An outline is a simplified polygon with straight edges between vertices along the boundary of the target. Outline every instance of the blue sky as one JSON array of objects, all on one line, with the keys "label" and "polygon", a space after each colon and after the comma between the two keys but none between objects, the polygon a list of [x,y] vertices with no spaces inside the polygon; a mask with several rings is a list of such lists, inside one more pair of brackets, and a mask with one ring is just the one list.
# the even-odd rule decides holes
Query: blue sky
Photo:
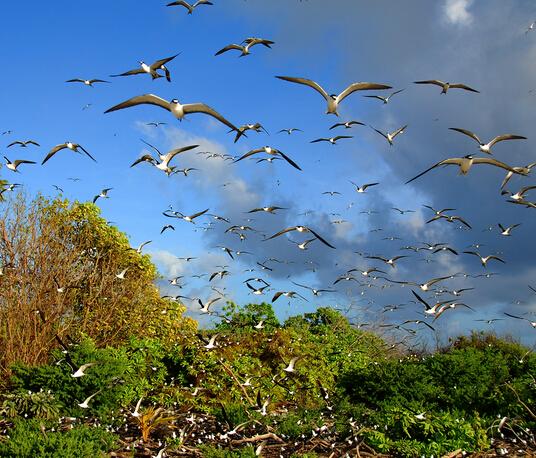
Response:
[{"label": "blue sky", "polygon": [[[147,249],[165,277],[217,271],[216,265],[226,263],[233,275],[210,284],[227,288],[228,297],[241,303],[253,300],[242,280],[262,274],[273,290],[260,298],[268,301],[275,291],[296,289],[291,280],[330,289],[336,277],[352,267],[388,269],[391,279],[420,281],[443,274],[485,272],[470,255],[435,254],[433,263],[421,262],[422,252],[401,260],[396,270],[356,255],[355,251],[392,256],[405,253],[399,247],[424,241],[448,243],[460,252],[475,242],[484,243],[483,254],[499,251],[508,263],[487,268],[500,274],[490,280],[457,278],[444,286],[476,288],[463,299],[477,311],[454,310],[435,322],[441,338],[485,326],[474,319],[500,317],[504,311],[533,318],[536,309],[535,296],[526,286],[536,284],[533,210],[507,204],[498,191],[503,172],[473,169],[468,177],[460,177],[451,169],[436,170],[408,186],[403,182],[443,158],[478,152],[471,140],[447,128],[465,127],[487,139],[506,132],[526,135],[529,140],[496,145],[496,158],[515,166],[536,161],[531,130],[536,118],[534,107],[536,32],[524,33],[536,14],[530,2],[450,0],[432,2],[412,0],[402,4],[342,0],[329,5],[318,0],[303,1],[215,0],[215,6],[201,6],[191,16],[182,8],[166,8],[163,2],[94,1],[87,5],[59,0],[52,5],[11,3],[3,8],[6,19],[3,26],[4,60],[11,70],[3,72],[1,130],[14,132],[0,137],[0,148],[9,158],[41,161],[52,146],[70,140],[82,144],[99,162],[63,150],[43,166],[22,166],[20,176],[2,168],[1,177],[24,184],[27,193],[55,194],[54,183],[71,199],[90,200],[104,187],[112,187],[110,199],[97,201],[104,216],[130,235],[133,246],[150,239]],[[412,298],[409,288],[380,287],[387,282],[378,279],[373,286],[343,283],[338,294],[316,298],[298,288],[310,301],[280,299],[274,306],[282,317],[328,304],[352,305],[351,314],[362,319],[396,323],[420,317],[421,307],[407,302]],[[301,173],[283,162],[269,164],[246,160],[236,164],[218,159],[207,159],[191,150],[175,160],[175,164],[200,168],[187,177],[170,177],[144,163],[132,169],[128,166],[146,150],[140,138],[164,150],[199,143],[198,151],[213,151],[235,156],[266,144],[284,151],[304,169]],[[202,216],[195,225],[162,217],[169,205],[187,215],[210,207],[210,212],[230,218],[234,224],[248,223],[268,236],[289,225],[309,224],[337,247],[334,251],[315,241],[304,253],[283,237],[264,242],[262,235],[252,234],[243,242],[223,231],[229,226],[218,221],[207,232],[201,228],[212,219]],[[235,144],[226,127],[202,115],[191,115],[180,123],[165,111],[153,106],[142,106],[107,114],[103,111],[129,97],[151,92],[167,99],[208,103],[236,125],[261,122],[271,135],[251,133]],[[337,93],[353,81],[374,81],[405,90],[386,105],[355,93],[342,102],[340,119],[325,114],[325,101],[311,89],[276,79],[275,75],[306,77]],[[173,83],[143,75],[115,78],[109,76],[180,52],[169,65]],[[466,232],[442,221],[424,225],[430,214],[421,204],[455,208],[474,228]],[[216,51],[252,35],[276,41],[271,50],[258,45],[243,59],[231,52],[215,57]],[[391,146],[367,125],[339,131],[328,129],[334,122],[352,118],[389,132],[407,123],[409,127]],[[441,97],[439,88],[412,85],[412,81],[433,78],[462,82],[480,89],[481,94],[452,91]],[[526,321],[504,320],[496,330],[533,342],[534,331]],[[191,279],[181,292],[204,299],[215,296],[205,281]],[[256,214],[250,223],[246,211],[267,204],[289,208],[276,215]],[[309,141],[338,133],[355,136],[335,146]],[[511,238],[499,236],[496,223],[522,223]],[[102,78],[112,83],[89,87],[64,81],[79,78]],[[273,256],[288,263],[268,262],[273,271],[243,272]],[[365,195],[356,195],[349,180],[359,183],[380,182]],[[232,261],[217,245],[254,252]],[[11,141],[34,138],[42,147],[5,148]],[[382,313],[384,305],[406,303],[399,312]],[[512,181],[514,190],[535,181],[516,177]],[[276,132],[290,126],[304,130],[290,135]],[[409,215],[398,215],[391,207],[417,210]],[[170,223],[177,229],[158,235],[163,225]],[[195,256],[199,259],[186,264],[175,257]],[[321,194],[331,189],[343,194],[332,198]],[[168,123],[158,128],[145,126],[154,120]],[[390,236],[402,237],[402,241],[382,240]],[[303,236],[290,234],[291,240],[304,240]]]}]

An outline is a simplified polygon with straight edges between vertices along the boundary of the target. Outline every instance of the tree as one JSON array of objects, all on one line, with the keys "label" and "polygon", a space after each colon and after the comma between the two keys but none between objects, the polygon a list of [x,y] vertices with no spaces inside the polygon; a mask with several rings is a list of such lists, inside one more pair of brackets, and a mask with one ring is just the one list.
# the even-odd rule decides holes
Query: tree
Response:
[{"label": "tree", "polygon": [[4,266],[0,278],[0,369],[6,370],[13,361],[20,361],[31,365],[45,362],[53,346],[79,340],[84,335],[91,337],[100,346],[120,344],[131,336],[162,338],[171,343],[176,342],[184,332],[195,329],[195,322],[182,316],[185,306],[161,298],[155,283],[157,272],[148,255],[141,254],[131,248],[127,236],[100,217],[98,207],[90,203],[74,203],[58,198],[51,200],[41,196],[28,203],[20,193],[7,207],[0,218],[0,266]]}]

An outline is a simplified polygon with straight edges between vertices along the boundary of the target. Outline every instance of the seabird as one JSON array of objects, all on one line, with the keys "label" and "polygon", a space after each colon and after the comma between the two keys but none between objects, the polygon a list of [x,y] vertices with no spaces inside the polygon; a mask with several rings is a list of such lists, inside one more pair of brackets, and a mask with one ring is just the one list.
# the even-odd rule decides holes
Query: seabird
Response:
[{"label": "seabird", "polygon": [[164,76],[160,74],[156,70],[162,70],[165,72],[165,76],[168,82],[172,82],[171,81],[170,73],[165,64],[169,62],[180,54],[175,54],[173,56],[158,60],[153,63],[154,64],[148,65],[144,61],[140,61],[140,67],[120,74],[112,75],[112,77],[127,76],[146,73],[151,75],[153,80]]},{"label": "seabird", "polygon": [[352,136],[347,136],[342,135],[338,136],[329,138],[322,138],[316,139],[310,142],[310,143],[327,142],[331,143],[332,145],[336,145],[338,140],[343,139],[349,139],[354,137]]},{"label": "seabird", "polygon": [[365,95],[364,97],[368,98],[372,98],[380,100],[384,103],[382,104],[387,104],[391,98],[392,97],[397,94],[405,90],[403,89],[401,89],[393,92],[386,97],[385,97],[378,95]]},{"label": "seabird", "polygon": [[85,79],[75,78],[77,79],[72,79],[65,81],[69,83],[75,82],[82,83],[87,86],[92,87],[94,83],[109,83],[109,82],[104,80],[98,79]]},{"label": "seabird", "polygon": [[453,89],[457,88],[472,92],[478,93],[480,92],[464,84],[458,83],[453,83],[445,82],[438,80],[425,80],[423,81],[415,81],[414,84],[429,84],[438,86],[442,88],[441,94],[446,94],[449,89]]},{"label": "seabird", "polygon": [[340,127],[344,127],[347,129],[353,128],[351,127],[354,125],[365,125],[364,123],[357,121],[353,120],[351,121],[336,123],[329,128],[329,130],[336,129],[334,128]]},{"label": "seabird", "polygon": [[34,164],[37,162],[26,160],[17,160],[11,161],[5,156],[3,156],[6,161],[6,167],[14,172],[18,172],[19,174],[18,167],[22,164]]},{"label": "seabird", "polygon": [[389,89],[392,87],[387,85],[367,82],[357,82],[353,83],[345,89],[339,94],[328,94],[320,85],[313,81],[308,79],[284,76],[276,76],[276,78],[283,80],[308,86],[312,88],[322,95],[327,102],[327,109],[326,114],[334,114],[338,116],[338,108],[340,103],[349,95],[357,91],[364,90],[378,90]]},{"label": "seabird", "polygon": [[286,128],[278,131],[278,133],[286,133],[289,135],[296,131],[299,132],[303,132],[301,129],[297,128]]},{"label": "seabird", "polygon": [[385,138],[388,142],[391,147],[393,144],[394,138],[398,135],[404,132],[407,127],[407,125],[403,126],[391,133],[385,133],[373,127],[371,127],[371,128]]},{"label": "seabird", "polygon": [[8,147],[6,148],[12,147],[10,146],[18,145],[21,147],[26,147],[31,144],[39,147],[41,145],[39,144],[33,140],[27,140],[25,141],[15,141],[6,146]]},{"label": "seabird", "polygon": [[238,130],[238,128],[231,123],[220,114],[212,108],[205,104],[201,103],[181,104],[177,99],[173,99],[169,102],[166,100],[153,94],[144,94],[146,95],[136,96],[121,103],[105,111],[107,113],[126,108],[142,104],[146,104],[155,105],[167,110],[173,114],[178,120],[182,120],[187,115],[193,113],[202,113],[213,117],[233,130]]},{"label": "seabird", "polygon": [[263,146],[265,147],[258,148],[250,151],[234,161],[236,163],[255,154],[261,153],[263,152],[272,156],[280,156],[292,166],[297,169],[301,171],[302,169],[292,160],[288,156],[277,149],[273,148],[269,146]]},{"label": "seabird", "polygon": [[182,6],[188,9],[188,14],[192,14],[195,8],[201,5],[213,5],[212,1],[206,0],[198,0],[193,4],[191,5],[187,2],[183,0],[179,0],[167,4],[166,6]]},{"label": "seabird", "polygon": [[356,189],[354,190],[358,193],[365,193],[367,188],[373,186],[380,184],[378,183],[368,183],[361,186],[352,181],[350,181]]},{"label": "seabird", "polygon": [[263,240],[269,240],[277,237],[284,234],[292,231],[296,231],[301,233],[305,233],[309,232],[313,234],[317,239],[329,247],[335,249],[335,247],[328,242],[313,230],[311,228],[304,226],[293,226],[282,230],[271,236]]},{"label": "seabird", "polygon": [[200,145],[191,145],[179,148],[176,148],[171,150],[165,154],[163,154],[154,146],[143,140],[140,140],[144,143],[151,148],[156,151],[159,156],[160,162],[156,161],[151,155],[143,155],[130,165],[131,168],[142,162],[149,162],[158,169],[163,171],[169,176],[175,169],[169,166],[169,164],[174,157],[182,153],[198,147]]},{"label": "seabird", "polygon": [[101,189],[100,193],[93,198],[92,203],[95,203],[99,198],[103,198],[108,199],[108,192],[114,188],[106,188],[102,190]]},{"label": "seabird", "polygon": [[243,44],[230,44],[216,52],[215,57],[231,50],[237,50],[241,51],[240,57],[246,56],[251,54],[250,50],[254,45],[261,44],[268,48],[271,48],[271,46],[274,42],[266,39],[251,37],[253,38],[248,38],[241,43]]},{"label": "seabird", "polygon": [[80,154],[80,150],[86,154],[89,158],[96,162],[93,156],[91,156],[87,150],[79,144],[68,141],[62,144],[57,145],[51,149],[47,155],[42,162],[41,165],[45,163],[60,150],[67,149]]},{"label": "seabird", "polygon": [[491,149],[496,143],[507,140],[525,140],[528,138],[523,136],[511,134],[505,134],[497,136],[487,143],[482,142],[478,136],[472,132],[468,130],[460,128],[448,128],[451,130],[462,133],[476,141],[479,145],[479,150],[484,153],[488,154],[492,154]]},{"label": "seabird", "polygon": [[501,223],[498,223],[498,227],[500,228],[502,237],[503,236],[511,236],[511,231],[515,228],[520,226],[520,223],[516,224],[514,224],[505,228]]},{"label": "seabird", "polygon": [[484,257],[479,254],[478,252],[472,251],[465,251],[462,253],[470,254],[478,257],[480,260],[483,267],[487,267],[487,262],[493,259],[499,261],[503,263],[505,263],[506,262],[497,256],[493,255],[489,255]]}]

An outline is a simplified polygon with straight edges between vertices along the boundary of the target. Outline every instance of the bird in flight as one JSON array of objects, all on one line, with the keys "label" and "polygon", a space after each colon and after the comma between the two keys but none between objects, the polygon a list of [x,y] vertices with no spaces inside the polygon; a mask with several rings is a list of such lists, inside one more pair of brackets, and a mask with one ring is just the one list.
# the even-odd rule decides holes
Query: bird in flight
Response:
[{"label": "bird in flight", "polygon": [[258,148],[250,151],[234,161],[235,163],[240,161],[251,156],[259,153],[263,153],[263,152],[272,156],[280,156],[292,166],[297,169],[301,171],[302,169],[291,159],[285,154],[279,150],[268,146],[263,146],[265,147]]},{"label": "bird in flight", "polygon": [[190,4],[187,2],[183,0],[178,0],[167,4],[166,6],[181,6],[185,7],[188,11],[188,14],[192,14],[195,8],[196,8],[201,5],[213,5],[212,1],[206,0],[197,0],[194,4]]},{"label": "bird in flight", "polygon": [[495,144],[502,141],[511,140],[525,140],[528,138],[523,136],[512,134],[506,134],[500,135],[495,137],[487,143],[482,142],[478,136],[472,132],[468,130],[460,128],[448,128],[454,131],[459,132],[471,138],[476,141],[479,145],[479,150],[484,153],[488,154],[492,154],[491,149]]},{"label": "bird in flight", "polygon": [[405,90],[403,89],[401,89],[393,92],[387,96],[386,97],[378,95],[365,95],[364,97],[368,98],[372,98],[377,99],[383,102],[383,104],[387,104],[393,96]]},{"label": "bird in flight", "polygon": [[25,141],[15,141],[6,146],[8,147],[6,148],[12,147],[10,146],[18,145],[21,147],[26,147],[29,145],[34,145],[39,147],[40,146],[39,143],[38,143],[33,140],[27,140]]},{"label": "bird in flight", "polygon": [[269,40],[260,38],[253,37],[251,38],[247,38],[240,44],[230,44],[221,49],[215,53],[215,57],[231,50],[238,50],[242,52],[239,57],[243,57],[251,54],[250,49],[255,45],[261,44],[268,48],[271,48],[271,45],[275,43]]},{"label": "bird in flight", "polygon": [[68,141],[64,143],[57,145],[51,149],[47,155],[44,159],[41,164],[44,164],[58,152],[64,149],[68,149],[76,153],[80,153],[79,149],[84,153],[91,159],[96,162],[93,156],[83,147],[79,144]]},{"label": "bird in flight", "polygon": [[414,84],[421,84],[434,85],[438,86],[442,88],[441,94],[446,94],[449,89],[461,89],[472,92],[479,93],[479,91],[472,88],[464,84],[460,83],[453,83],[445,82],[438,80],[425,80],[421,81],[415,81]]},{"label": "bird in flight", "polygon": [[85,85],[89,87],[93,87],[93,84],[98,83],[109,83],[109,82],[104,80],[98,79],[85,79],[75,78],[77,79],[72,79],[65,81],[69,83],[74,83],[74,82],[78,83],[82,83]]},{"label": "bird in flight", "polygon": [[211,116],[235,131],[239,129],[216,111],[214,109],[203,103],[181,104],[178,99],[166,100],[153,94],[144,94],[146,95],[136,96],[110,108],[104,112],[107,113],[135,106],[143,104],[146,104],[158,106],[172,113],[178,120],[182,120],[186,115],[194,113],[201,113]]},{"label": "bird in flight", "polygon": [[331,248],[335,249],[335,247],[328,242],[313,230],[311,228],[304,226],[292,226],[278,232],[275,234],[265,239],[265,241],[272,239],[289,232],[296,231],[300,233],[305,233],[309,232],[315,236],[319,241]]},{"label": "bird in flight", "polygon": [[392,146],[394,141],[394,138],[398,135],[404,132],[408,125],[404,125],[406,126],[401,127],[393,132],[391,133],[386,132],[386,133],[383,132],[373,127],[371,128],[385,138],[388,142],[390,146]]},{"label": "bird in flight", "polygon": [[329,94],[317,83],[309,79],[283,76],[276,76],[276,78],[287,81],[308,86],[315,90],[323,96],[327,103],[327,109],[326,114],[334,114],[339,116],[338,109],[340,103],[348,96],[356,91],[365,90],[379,90],[390,89],[391,86],[376,83],[362,82],[355,82],[350,85],[339,94]]},{"label": "bird in flight", "polygon": [[18,160],[10,161],[5,155],[4,158],[6,161],[6,167],[10,170],[14,172],[21,173],[18,171],[18,167],[22,164],[35,164],[35,162],[34,161],[24,160]]},{"label": "bird in flight", "polygon": [[119,74],[111,75],[111,77],[128,76],[140,74],[144,74],[145,73],[151,75],[153,80],[163,77],[163,75],[159,74],[157,70],[163,70],[166,78],[168,82],[171,82],[171,76],[169,71],[165,64],[169,62],[180,54],[176,54],[166,58],[160,59],[151,64],[152,65],[148,65],[143,61],[139,61],[141,67]]},{"label": "bird in flight", "polygon": [[327,138],[319,138],[312,141],[309,143],[327,142],[333,145],[336,145],[338,140],[343,139],[347,139],[354,138],[351,136],[339,135],[339,136]]}]

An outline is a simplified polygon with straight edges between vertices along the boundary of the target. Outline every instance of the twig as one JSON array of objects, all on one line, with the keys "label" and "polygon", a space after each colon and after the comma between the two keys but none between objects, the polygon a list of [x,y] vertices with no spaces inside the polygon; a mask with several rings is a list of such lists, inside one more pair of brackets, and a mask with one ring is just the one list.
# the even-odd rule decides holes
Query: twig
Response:
[{"label": "twig", "polygon": [[534,420],[535,418],[536,420],[536,415],[521,399],[519,395],[515,389],[509,383],[505,383],[505,384],[509,389],[513,391],[517,398],[519,403],[524,407]]},{"label": "twig", "polygon": [[225,370],[233,379],[240,388],[248,401],[252,406],[256,404],[251,400],[246,390],[242,385],[231,369],[221,360],[219,360],[220,363]]},{"label": "twig", "polygon": [[285,442],[279,437],[273,433],[267,433],[248,438],[233,440],[232,443],[234,445],[238,445],[244,443],[249,443],[256,442],[269,439],[272,439],[278,442],[283,443]]}]

